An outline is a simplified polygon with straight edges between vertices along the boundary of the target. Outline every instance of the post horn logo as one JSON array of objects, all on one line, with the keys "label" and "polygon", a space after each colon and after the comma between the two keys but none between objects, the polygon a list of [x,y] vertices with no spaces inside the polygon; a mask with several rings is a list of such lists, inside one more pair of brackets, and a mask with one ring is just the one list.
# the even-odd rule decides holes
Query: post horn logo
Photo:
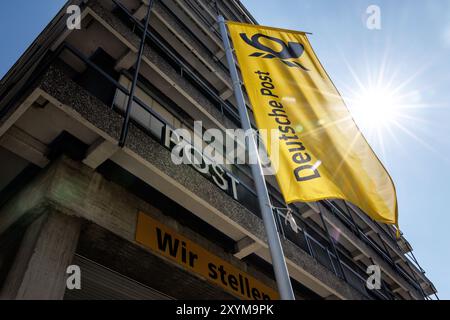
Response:
[{"label": "post horn logo", "polygon": [[[273,37],[259,33],[255,34],[249,39],[245,33],[241,33],[240,36],[247,44],[265,52],[260,52],[256,51],[249,56],[256,57],[261,57],[265,59],[271,59],[276,58],[280,59],[283,63],[290,67],[300,68],[305,71],[309,71],[310,70],[303,66],[300,62],[291,60],[297,60],[302,55],[304,51],[304,47],[302,44],[295,42],[289,42],[286,44],[283,40]],[[277,51],[272,48],[265,45],[260,42],[261,37],[262,38],[269,40],[281,46],[281,51]]]}]

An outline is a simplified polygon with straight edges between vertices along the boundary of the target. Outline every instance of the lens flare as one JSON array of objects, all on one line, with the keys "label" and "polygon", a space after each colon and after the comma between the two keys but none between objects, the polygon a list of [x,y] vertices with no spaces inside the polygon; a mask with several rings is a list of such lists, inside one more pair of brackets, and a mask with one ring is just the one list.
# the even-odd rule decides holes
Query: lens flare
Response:
[{"label": "lens flare", "polygon": [[386,49],[385,53],[380,56],[380,60],[358,66],[358,72],[354,69],[355,65],[350,63],[343,54],[341,56],[348,72],[348,77],[338,84],[345,102],[353,118],[371,146],[375,148],[377,154],[384,163],[388,162],[388,154],[385,149],[394,147],[405,152],[404,146],[405,142],[404,136],[411,138],[423,147],[449,162],[432,144],[426,142],[424,137],[430,135],[429,129],[437,125],[426,120],[423,116],[430,108],[439,108],[440,105],[429,103],[424,95],[428,91],[433,89],[435,83],[420,83],[420,78],[427,68],[433,64],[433,59],[422,65],[407,75],[405,69],[388,61],[389,49]]},{"label": "lens flare", "polygon": [[351,102],[351,111],[353,116],[357,123],[361,124],[363,127],[371,129],[378,129],[383,127],[390,126],[398,120],[400,111],[402,104],[401,97],[388,88],[378,87],[371,88],[365,88],[356,94],[356,95]]}]

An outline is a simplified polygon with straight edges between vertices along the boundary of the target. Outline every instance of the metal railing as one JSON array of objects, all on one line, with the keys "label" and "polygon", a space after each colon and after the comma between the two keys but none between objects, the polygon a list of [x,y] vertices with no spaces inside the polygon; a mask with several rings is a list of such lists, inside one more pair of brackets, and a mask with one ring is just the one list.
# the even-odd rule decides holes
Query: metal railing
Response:
[{"label": "metal railing", "polygon": [[[276,213],[278,218],[277,222],[280,232],[284,238],[295,244],[318,261],[322,265],[332,272],[338,277],[345,281],[354,288],[364,295],[371,298],[388,299],[393,299],[394,297],[388,290],[383,280],[382,283],[382,287],[378,290],[370,290],[366,287],[367,275],[364,270],[355,264],[347,263],[337,258],[328,245],[327,247],[317,240],[303,228],[299,227],[298,226],[296,232],[287,223],[283,223],[283,219],[287,219],[284,214],[277,210]],[[294,231],[295,236],[292,235]]]},{"label": "metal railing", "polygon": [[[147,31],[146,39],[149,41],[169,59],[171,63],[177,65],[182,72],[193,80],[195,86],[200,88],[205,94],[211,98],[221,111],[225,109],[230,116],[232,120],[238,127],[240,123],[238,114],[235,108],[229,103],[225,102],[215,90],[190,66],[175,52],[159,38],[156,34]],[[134,31],[137,35],[138,32],[143,32],[144,28],[141,22],[136,19],[129,10],[116,0],[111,0],[116,6],[124,14],[128,21],[134,24]],[[125,16],[118,16],[119,19],[123,19]]]},{"label": "metal railing", "polygon": [[424,295],[423,290],[417,280],[404,271],[403,268],[396,264],[385,248],[381,248],[377,243],[373,241],[361,231],[359,227],[350,219],[347,216],[343,211],[330,201],[325,201],[331,210],[328,210],[332,213],[342,222],[346,225],[348,229],[355,231],[354,234],[365,243],[369,245],[373,249],[387,262],[411,285],[419,292],[423,294],[424,298],[426,298],[425,293]]},{"label": "metal railing", "polygon": [[[215,52],[212,52],[210,48],[206,46],[204,42],[199,39],[197,35],[182,22],[179,17],[176,16],[167,6],[163,1],[159,1],[158,3],[164,11],[166,13],[170,15],[186,33],[188,33],[193,40],[194,40],[196,44],[203,48],[207,52],[208,56],[214,59],[223,72],[228,73],[228,67],[221,61],[215,57]],[[220,35],[213,24],[208,23],[210,22],[205,22],[210,29],[220,38]],[[186,3],[191,7],[190,3],[188,2]],[[196,14],[201,15],[201,13],[199,12]]]},{"label": "metal railing", "polygon": [[[278,222],[281,231],[285,238],[295,244],[301,249],[316,259],[317,261],[342,279],[344,278],[337,266],[339,259],[325,246],[317,239],[312,236],[307,230],[309,227],[301,223],[303,227],[301,233],[304,238],[289,235],[284,225]],[[126,88],[108,74],[77,49],[64,41],[57,50],[58,55],[54,57],[56,58],[66,50],[72,54],[88,66],[92,68],[100,74],[103,78],[126,96],[130,94],[127,88]],[[344,271],[350,280],[347,282],[367,297],[372,297],[384,298],[393,297],[387,292],[367,292],[367,290],[362,290],[366,281],[362,275],[356,271],[359,267],[355,265],[350,265],[340,261],[344,267]],[[133,101],[146,112],[150,114],[152,118],[160,123],[161,127],[165,127],[176,130],[166,120],[140,99],[134,95]],[[153,139],[158,136],[147,127],[136,119],[131,112],[131,122],[147,132]],[[223,168],[226,172],[234,177],[251,194],[256,195],[252,187],[243,182],[230,171],[226,168]],[[271,195],[274,205],[282,205],[282,200],[272,193]],[[116,112],[124,117],[124,111],[112,105],[112,111]],[[293,211],[298,220],[301,213]],[[258,216],[257,210],[249,210]],[[356,282],[350,279],[360,279]],[[303,245],[299,242],[303,241]]]},{"label": "metal railing", "polygon": [[[303,246],[296,237],[290,236],[286,236],[287,239],[294,243],[324,265],[338,276],[343,278],[343,276],[337,267],[337,263],[340,261],[347,271],[356,274],[357,279],[365,281],[361,275],[353,270],[359,268],[357,265],[351,267],[343,262],[326,248],[319,241],[315,239],[307,232],[308,226],[304,224],[304,241]],[[65,50],[69,51],[90,67],[97,71],[107,81],[124,94],[129,96],[129,91],[117,81],[90,60],[74,47],[67,43],[62,43],[53,54],[52,58],[45,63],[45,67],[39,68],[39,73],[45,72],[47,67]],[[133,101],[152,116],[166,126],[171,128],[171,126],[158,114],[137,97],[133,97]],[[270,194],[273,202],[275,206],[284,207],[284,202],[280,194],[276,193],[271,187]],[[226,168],[223,169],[239,181],[241,186],[247,190],[251,194],[255,195],[253,188],[245,183],[238,177]],[[293,207],[295,216],[300,220],[302,215]],[[136,122],[136,118],[131,121],[141,127],[143,125]],[[116,108],[113,110],[123,115],[121,110]],[[368,293],[362,293],[369,296],[374,292]],[[389,294],[383,293],[383,296],[389,297]],[[162,45],[157,40],[156,44]],[[194,78],[193,80],[200,81],[199,79]],[[288,234],[284,230],[282,234]],[[356,287],[361,288],[360,283]],[[116,0],[111,0],[116,4]],[[166,46],[165,50],[170,50]],[[339,217],[342,222],[343,218]]]},{"label": "metal railing", "polygon": [[[338,260],[332,252],[308,232],[302,232],[304,239],[304,245],[299,244],[300,238],[294,236],[288,235],[282,224],[278,224],[281,228],[284,237],[312,256],[320,263],[339,277],[343,279],[343,275],[340,272],[337,266]],[[153,121],[157,121],[161,124],[154,126],[153,131],[138,119],[131,112],[131,121],[136,125],[145,131],[153,138],[159,139],[161,132],[155,132],[154,128],[159,127],[161,131],[165,127],[173,130],[174,128],[166,120],[135,95],[134,102],[152,117]],[[67,50],[101,75],[111,84],[115,86],[122,93],[128,97],[129,93],[128,90],[85,56],[77,49],[67,43],[63,43],[60,52]],[[349,274],[349,279],[359,278],[358,282],[349,283],[368,297],[373,297],[373,294],[361,289],[364,286],[365,280],[361,275],[353,270],[358,267],[342,263],[345,265],[345,272]],[[239,183],[250,192],[255,195],[254,189],[243,182]],[[112,110],[123,116],[125,111],[113,105]],[[238,181],[242,181],[226,168],[224,170]],[[271,194],[275,205],[281,205],[280,201],[275,199]],[[253,210],[252,212],[257,215],[258,211]],[[389,296],[383,292],[382,297]],[[303,231],[309,227],[304,226]],[[297,211],[296,215],[298,219],[299,214]]]}]

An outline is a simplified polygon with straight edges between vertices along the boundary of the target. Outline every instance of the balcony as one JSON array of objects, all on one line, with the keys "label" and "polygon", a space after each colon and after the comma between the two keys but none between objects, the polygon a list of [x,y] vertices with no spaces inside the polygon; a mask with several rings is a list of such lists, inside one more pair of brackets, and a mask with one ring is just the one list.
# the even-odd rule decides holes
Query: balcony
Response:
[{"label": "balcony", "polygon": [[[284,237],[300,249],[308,254],[338,277],[346,281],[353,287],[369,299],[373,298],[386,299],[393,297],[387,289],[383,288],[374,292],[365,289],[365,272],[355,265],[350,261],[345,262],[341,261],[332,252],[330,244],[321,236],[311,230],[305,225],[295,233],[282,223],[282,216],[279,212],[278,226]],[[114,95],[109,98],[99,93],[106,91],[99,88],[106,88],[97,81],[93,84],[86,84],[74,75],[74,79],[77,79],[79,84],[82,84],[86,90],[112,107],[111,111],[119,115],[123,115],[124,111],[115,104],[115,100],[117,97],[117,91],[128,96],[128,90],[86,57],[74,48],[66,44],[62,44],[55,58],[63,53],[66,55],[69,53],[75,56],[88,67],[96,71],[97,75],[102,76],[104,83],[115,88]],[[133,124],[139,127],[157,142],[162,143],[161,138],[166,130],[175,130],[162,116],[157,113],[140,99],[135,96],[135,101],[134,111],[132,117]],[[256,194],[252,186],[249,185],[232,172],[224,168],[228,175],[239,182],[239,192],[244,200],[242,202],[250,212],[259,217],[259,214],[256,203]],[[281,196],[273,193],[271,195],[274,206],[282,206]],[[297,218],[301,214],[297,212],[296,214]],[[148,113],[143,117],[142,112]]]},{"label": "balcony", "polygon": [[[365,284],[366,274],[364,269],[350,259],[344,259],[348,254],[341,248],[337,248],[337,256],[334,249],[332,241],[312,228],[309,223],[302,218],[300,209],[293,207],[294,218],[299,226],[295,231],[283,221],[287,217],[280,211],[276,212],[278,227],[285,239],[313,258],[337,277],[345,281],[368,299],[390,299],[395,298],[395,294],[383,282],[382,289],[374,291],[366,289]],[[63,43],[54,52],[52,58],[48,60],[45,67],[41,68],[42,73],[59,58],[71,56],[70,61],[80,69],[89,71],[89,77],[95,74],[97,81],[85,81],[76,73],[72,74],[72,79],[88,92],[110,107],[110,112],[122,117],[125,110],[116,102],[119,95],[127,97],[129,93],[127,87],[119,82],[116,75],[112,75],[74,47],[67,43]],[[168,123],[166,119],[153,108],[141,99],[134,97],[134,105],[132,115],[132,123],[139,128],[155,141],[161,144],[161,138],[165,132],[175,129],[172,123]],[[187,73],[192,72],[189,80],[204,89],[209,98],[217,101],[216,108],[223,110],[229,106],[209,88],[208,84],[185,65],[179,55],[164,44],[161,40],[149,34],[148,36],[150,43],[166,55],[167,59],[172,59],[172,63],[179,64]],[[231,169],[222,168],[231,179],[238,181],[239,192],[244,200],[240,203],[259,218],[256,202],[256,195],[251,182],[248,177],[248,172],[241,167],[236,166]],[[341,222],[346,225],[349,230],[353,230],[359,239],[375,250],[381,257],[391,265],[394,265],[391,257],[380,246],[365,235],[351,220],[343,211],[331,202],[327,202],[323,205]],[[284,207],[281,195],[275,189],[271,187],[271,196],[274,206],[278,208]],[[420,287],[403,269],[397,269],[398,273],[419,291]],[[166,103],[156,94],[152,97],[162,105]],[[230,118],[238,121],[230,108]],[[135,30],[139,30],[139,25],[135,21],[134,27],[138,26]]]}]

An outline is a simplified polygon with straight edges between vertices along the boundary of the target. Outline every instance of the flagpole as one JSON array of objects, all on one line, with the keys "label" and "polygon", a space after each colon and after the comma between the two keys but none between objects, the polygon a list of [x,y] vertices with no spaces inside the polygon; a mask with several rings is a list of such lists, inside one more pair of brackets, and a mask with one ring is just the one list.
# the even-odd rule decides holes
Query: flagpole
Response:
[{"label": "flagpole", "polygon": [[[253,178],[256,188],[258,200],[267,236],[269,248],[271,255],[274,272],[280,296],[282,300],[295,300],[295,299],[279,235],[276,227],[270,199],[268,193],[267,186],[265,181],[254,135],[249,135],[249,149],[250,154],[254,154],[257,160],[257,164],[250,164]],[[246,108],[245,102],[234,58],[225,23],[224,17],[219,14],[218,21],[221,35],[224,45],[227,60],[233,85],[234,93],[238,106],[241,124],[242,127],[246,132],[252,129],[248,114]]]}]

